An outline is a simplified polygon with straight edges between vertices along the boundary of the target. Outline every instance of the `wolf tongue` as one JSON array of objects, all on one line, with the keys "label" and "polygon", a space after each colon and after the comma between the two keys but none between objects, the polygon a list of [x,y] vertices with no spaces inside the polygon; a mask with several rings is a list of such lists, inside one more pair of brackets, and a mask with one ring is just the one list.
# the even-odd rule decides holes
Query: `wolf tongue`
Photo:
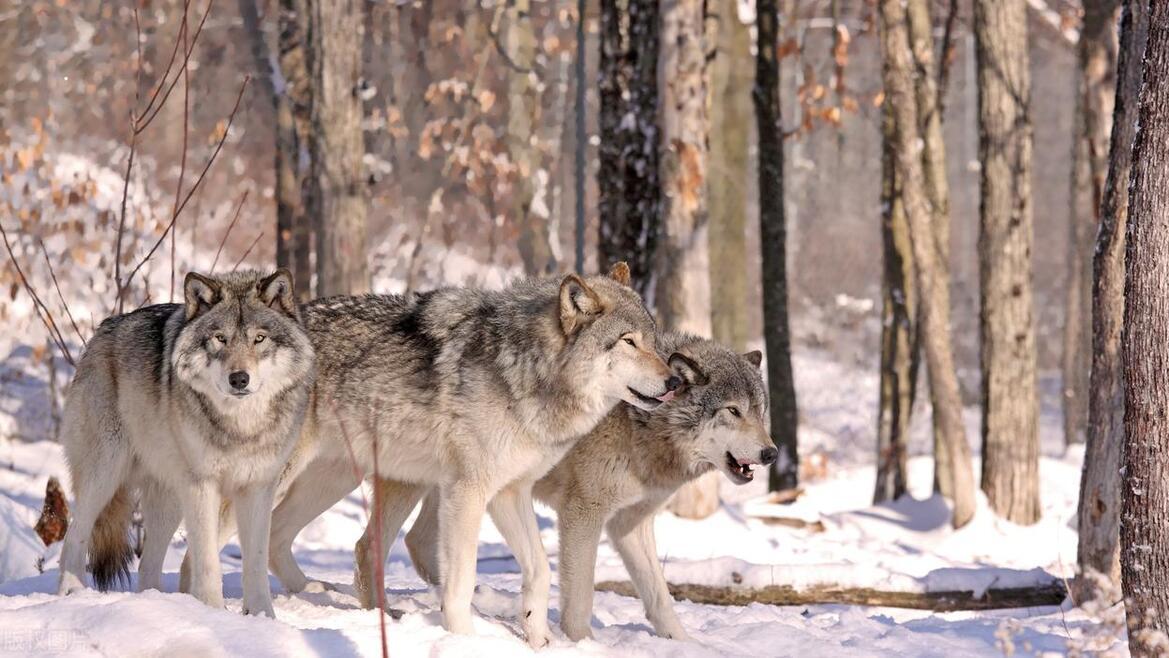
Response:
[{"label": "wolf tongue", "polygon": [[659,401],[664,403],[674,399],[675,395],[675,391],[671,390],[662,395],[657,398]]}]

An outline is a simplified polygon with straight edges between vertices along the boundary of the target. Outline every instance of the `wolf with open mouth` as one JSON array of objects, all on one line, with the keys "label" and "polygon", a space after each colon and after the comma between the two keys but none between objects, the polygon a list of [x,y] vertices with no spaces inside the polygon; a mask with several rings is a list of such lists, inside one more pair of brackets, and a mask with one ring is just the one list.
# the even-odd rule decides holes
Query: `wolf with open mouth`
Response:
[{"label": "wolf with open mouth", "polygon": [[[753,480],[755,467],[767,467],[779,454],[766,429],[767,396],[759,367],[763,356],[757,351],[741,355],[714,342],[679,333],[667,333],[658,337],[658,347],[681,382],[672,399],[652,409],[623,405],[614,410],[534,487],[534,495],[557,510],[560,539],[559,576],[562,630],[572,640],[590,637],[596,551],[604,529],[622,558],[656,631],[662,636],[683,640],[689,637],[677,618],[657,555],[652,516],[680,486],[716,468],[733,482],[742,485]],[[415,568],[424,579],[436,584],[440,578],[433,546],[438,523],[435,495],[429,495],[406,540]],[[358,563],[368,548],[372,524],[359,544]],[[383,528],[388,540],[381,543],[384,553],[398,528]]]}]

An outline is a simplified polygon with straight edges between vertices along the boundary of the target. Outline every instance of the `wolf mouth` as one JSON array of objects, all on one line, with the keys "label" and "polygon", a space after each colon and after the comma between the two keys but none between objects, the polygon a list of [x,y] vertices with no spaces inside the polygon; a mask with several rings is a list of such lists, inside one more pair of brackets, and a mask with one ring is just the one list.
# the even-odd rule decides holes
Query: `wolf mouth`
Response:
[{"label": "wolf mouth", "polygon": [[630,387],[626,387],[638,400],[652,408],[656,407],[664,402],[656,397],[647,396]]},{"label": "wolf mouth", "polygon": [[752,481],[754,476],[751,463],[741,463],[728,451],[726,454],[726,463],[728,471],[732,478],[741,484]]}]

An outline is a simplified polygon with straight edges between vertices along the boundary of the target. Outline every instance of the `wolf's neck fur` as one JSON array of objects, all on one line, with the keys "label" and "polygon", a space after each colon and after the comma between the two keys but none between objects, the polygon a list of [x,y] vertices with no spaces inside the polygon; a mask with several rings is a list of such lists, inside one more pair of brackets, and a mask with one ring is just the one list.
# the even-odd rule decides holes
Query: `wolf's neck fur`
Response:
[{"label": "wolf's neck fur", "polygon": [[631,459],[630,466],[640,480],[651,486],[667,489],[676,488],[712,470],[713,466],[701,457],[697,450],[688,449],[697,439],[697,431],[669,423],[662,413],[654,413],[638,409],[626,404],[612,413],[609,418],[615,421],[625,439]]}]

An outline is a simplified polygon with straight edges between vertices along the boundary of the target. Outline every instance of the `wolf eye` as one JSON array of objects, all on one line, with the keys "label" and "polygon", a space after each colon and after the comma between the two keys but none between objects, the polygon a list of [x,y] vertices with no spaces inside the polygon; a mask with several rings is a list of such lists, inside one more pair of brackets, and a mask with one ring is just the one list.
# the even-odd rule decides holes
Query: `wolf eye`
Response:
[{"label": "wolf eye", "polygon": [[261,343],[266,339],[266,335],[262,334],[257,334],[255,337],[254,342],[257,344]]},{"label": "wolf eye", "polygon": [[739,418],[741,417],[741,412],[739,408],[735,406],[731,406],[726,408],[734,417]]},{"label": "wolf eye", "polygon": [[224,334],[220,333],[214,334],[214,339],[218,342],[222,344],[226,344],[227,340]]},{"label": "wolf eye", "polygon": [[636,343],[635,342],[632,338],[626,337],[622,339],[625,343],[631,346],[636,347]]}]

